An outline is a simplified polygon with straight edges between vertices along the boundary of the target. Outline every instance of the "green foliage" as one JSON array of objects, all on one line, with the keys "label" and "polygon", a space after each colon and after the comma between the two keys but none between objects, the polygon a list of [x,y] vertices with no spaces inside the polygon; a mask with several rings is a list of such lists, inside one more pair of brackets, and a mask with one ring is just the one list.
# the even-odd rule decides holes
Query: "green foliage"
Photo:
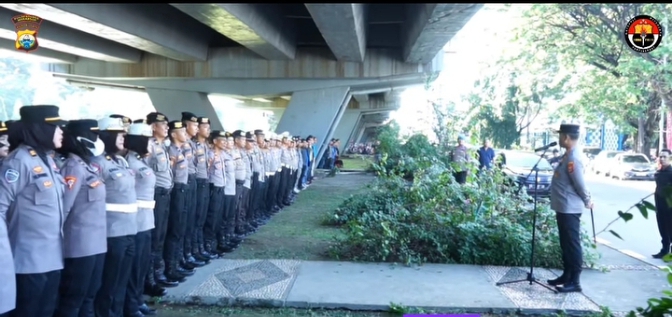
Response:
[{"label": "green foliage", "polygon": [[[529,264],[530,245],[532,228],[532,205],[527,194],[516,195],[509,185],[511,180],[498,171],[489,171],[477,177],[474,168],[469,171],[468,183],[464,185],[457,184],[453,177],[453,171],[424,136],[415,135],[402,145],[398,140],[391,154],[383,152],[383,161],[376,166],[379,176],[365,191],[344,201],[338,209],[329,215],[326,223],[342,227],[346,236],[338,241],[332,249],[334,255],[341,259],[399,262],[410,264],[428,262],[523,266]],[[546,203],[541,203],[538,213],[536,264],[545,267],[561,267],[561,261],[555,216]],[[590,237],[584,234],[583,240],[586,251],[586,261],[592,265],[596,257]],[[391,149],[395,145],[391,143],[379,148]]]}]

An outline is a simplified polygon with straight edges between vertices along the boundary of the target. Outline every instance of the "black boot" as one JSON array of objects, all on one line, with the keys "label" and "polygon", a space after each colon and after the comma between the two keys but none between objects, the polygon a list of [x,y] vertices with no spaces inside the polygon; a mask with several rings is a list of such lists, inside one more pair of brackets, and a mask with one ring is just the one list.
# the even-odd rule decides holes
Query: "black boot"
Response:
[{"label": "black boot", "polygon": [[161,259],[157,261],[154,272],[155,281],[156,281],[158,285],[165,287],[174,287],[178,285],[178,282],[177,282],[173,280],[169,280],[165,274],[165,271],[167,268],[165,261]]},{"label": "black boot", "polygon": [[568,273],[565,271],[564,270],[561,276],[554,279],[547,280],[547,284],[554,286],[562,285],[568,282]]},{"label": "black boot", "polygon": [[580,277],[581,271],[575,271],[577,272],[572,272],[570,275],[569,282],[566,283],[562,286],[557,286],[556,288],[559,293],[581,292],[582,290],[580,283]]},{"label": "black boot", "polygon": [[155,279],[155,275],[153,267],[151,266],[149,267],[152,268],[148,271],[145,277],[144,290],[143,294],[153,297],[161,297],[166,295],[167,293],[166,289],[158,285]]},{"label": "black boot", "polygon": [[205,263],[203,264],[207,264],[210,262],[210,258],[208,257],[203,256],[202,252],[201,254],[201,249],[198,244],[197,244],[192,247],[192,254],[195,259],[199,261]]},{"label": "black boot", "polygon": [[206,265],[207,264],[203,261],[200,261],[196,259],[190,254],[185,258],[186,262],[195,267],[202,267]]},{"label": "black boot", "polygon": [[182,275],[178,272],[179,264],[177,259],[176,257],[167,261],[166,262],[166,268],[165,275],[168,280],[171,281],[179,283],[185,282],[186,280],[183,275]]},{"label": "black boot", "polygon": [[199,244],[199,252],[201,256],[210,260],[216,259],[217,257],[217,256],[210,253],[209,248],[206,248],[205,244]]},{"label": "black boot", "polygon": [[139,310],[143,315],[148,316],[152,315],[156,315],[156,310],[152,308],[151,308],[145,303],[143,303],[143,304],[139,306]]},{"label": "black boot", "polygon": [[216,244],[212,242],[206,242],[204,246],[204,252],[205,252],[210,255],[211,259],[214,259],[212,260],[219,258],[220,255],[218,253],[215,246]]},{"label": "black boot", "polygon": [[669,245],[667,246],[663,246],[659,252],[659,253],[652,255],[652,257],[658,259],[662,259],[665,255],[670,254],[670,247]]}]

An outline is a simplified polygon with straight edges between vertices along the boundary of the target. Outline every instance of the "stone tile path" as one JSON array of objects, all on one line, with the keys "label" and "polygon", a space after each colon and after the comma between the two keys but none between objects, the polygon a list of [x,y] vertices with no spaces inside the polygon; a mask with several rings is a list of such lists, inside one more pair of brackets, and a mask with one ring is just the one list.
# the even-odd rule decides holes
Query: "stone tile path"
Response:
[{"label": "stone tile path", "polygon": [[[383,263],[321,262],[286,260],[232,260],[222,259],[200,269],[188,281],[169,291],[166,301],[180,304],[235,305],[310,308],[342,308],[356,310],[387,310],[391,303],[408,306],[439,310],[461,309],[475,312],[495,310],[502,311],[521,311],[541,313],[563,310],[569,312],[595,312],[600,310],[600,306],[606,306],[616,312],[628,311],[646,303],[646,299],[657,296],[668,287],[664,274],[655,267],[601,246],[603,266],[609,271],[586,270],[582,277],[584,293],[556,294],[541,286],[524,282],[495,286],[497,282],[524,279],[529,268],[435,264],[429,264],[414,268]],[[560,272],[546,269],[535,269],[535,276],[541,281],[556,277]]]}]

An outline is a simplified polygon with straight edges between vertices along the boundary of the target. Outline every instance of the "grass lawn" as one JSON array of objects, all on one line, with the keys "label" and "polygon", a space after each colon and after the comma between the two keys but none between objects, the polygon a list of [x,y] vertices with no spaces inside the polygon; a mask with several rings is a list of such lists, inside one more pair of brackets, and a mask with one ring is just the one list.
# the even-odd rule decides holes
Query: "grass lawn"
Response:
[{"label": "grass lawn", "polygon": [[270,317],[274,316],[281,317],[307,316],[314,317],[376,317],[401,316],[388,313],[374,312],[358,312],[338,310],[314,310],[302,309],[280,308],[273,309],[251,308],[236,308],[214,307],[190,307],[169,306],[160,309],[160,317],[199,317],[222,316],[251,317]]},{"label": "grass lawn", "polygon": [[338,228],[322,226],[321,224],[326,214],[338,207],[340,203],[351,195],[356,193],[374,178],[370,175],[337,175],[333,177],[328,177],[317,180],[308,188],[300,193],[295,203],[273,216],[269,223],[262,227],[255,233],[249,236],[238,249],[226,256],[226,258],[237,259],[285,259],[308,260],[327,260],[326,253],[331,243],[341,233]]},{"label": "grass lawn", "polygon": [[360,170],[364,171],[369,169],[373,161],[373,157],[371,156],[352,155],[346,158],[344,157],[340,157],[343,162],[343,166],[342,170]]}]

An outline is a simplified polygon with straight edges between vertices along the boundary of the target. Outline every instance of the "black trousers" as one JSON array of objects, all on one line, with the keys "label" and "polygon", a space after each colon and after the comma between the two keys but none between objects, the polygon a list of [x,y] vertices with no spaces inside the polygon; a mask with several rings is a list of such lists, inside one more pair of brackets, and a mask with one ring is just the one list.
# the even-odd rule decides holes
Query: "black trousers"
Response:
[{"label": "black trousers", "polygon": [[269,208],[267,207],[266,198],[268,187],[268,177],[265,177],[265,179],[262,183],[261,180],[258,184],[257,210],[256,213],[257,218],[264,218],[267,216]]},{"label": "black trousers", "polygon": [[254,172],[252,177],[251,188],[248,199],[249,201],[247,216],[247,221],[248,223],[252,222],[256,220],[258,216],[259,203],[260,189],[259,173]]},{"label": "black trousers", "polygon": [[302,188],[306,185],[305,182],[307,178],[308,171],[310,167],[307,165],[302,165],[301,172],[299,176],[299,181],[297,187],[300,189],[304,189]]},{"label": "black trousers", "polygon": [[278,189],[276,195],[276,204],[279,206],[284,206],[285,199],[285,195],[287,191],[287,187],[289,175],[289,169],[283,167],[279,175],[280,181],[279,179]]},{"label": "black trousers", "polygon": [[[192,236],[192,249],[198,249],[199,245],[204,245],[204,228],[208,214],[210,194],[211,192],[209,181],[206,179],[197,179],[196,192],[196,201],[195,224]],[[223,194],[223,188],[222,190],[222,196]]]},{"label": "black trousers", "polygon": [[144,303],[143,297],[144,283],[144,279],[149,269],[151,254],[151,230],[140,232],[135,235],[135,247],[136,251],[133,259],[130,276],[127,284],[124,308],[124,315],[130,315],[139,311],[139,307]]},{"label": "black trousers", "polygon": [[276,205],[277,207],[277,200],[276,198],[277,194],[278,176],[278,172],[267,178],[267,184],[268,182],[266,193],[266,205],[267,209],[269,212],[273,210]]},{"label": "black trousers", "polygon": [[224,187],[217,187],[211,184],[210,188],[208,209],[205,217],[205,223],[203,229],[203,238],[207,251],[212,251],[216,246],[216,242],[219,241],[219,234],[223,237],[225,229],[220,229],[224,220],[225,202]]},{"label": "black trousers", "polygon": [[64,268],[61,274],[58,305],[53,317],[95,317],[93,304],[95,297],[102,283],[102,278],[105,259],[105,253],[100,254],[75,258],[68,258],[64,259]]},{"label": "black trousers", "polygon": [[465,184],[466,183],[467,175],[467,171],[460,171],[458,172],[454,172],[454,176],[457,183],[461,184]]},{"label": "black trousers", "polygon": [[122,316],[127,284],[131,275],[131,269],[135,256],[135,235],[127,235],[129,236],[113,237],[107,239],[108,250],[105,257],[102,282],[101,286],[94,301],[94,308],[96,317],[115,317]]},{"label": "black trousers", "polygon": [[245,232],[244,228],[245,214],[247,206],[245,200],[248,196],[250,190],[243,186],[244,181],[236,180],[236,194],[235,207],[234,218],[235,228],[236,234],[244,234]]},{"label": "black trousers", "polygon": [[188,198],[188,184],[183,184],[175,183],[171,193],[170,206],[168,220],[168,224],[163,255],[166,265],[166,270],[172,270],[176,269],[180,259],[182,258],[182,254],[180,253],[186,228],[186,201]]},{"label": "black trousers", "polygon": [[286,175],[284,178],[285,185],[284,186],[284,192],[282,193],[283,197],[283,202],[287,202],[289,201],[290,193],[292,192],[293,188],[293,184],[292,182],[294,173],[293,172],[290,168],[286,168]]},{"label": "black trousers", "polygon": [[16,306],[14,310],[8,313],[8,317],[52,317],[57,305],[58,299],[58,292],[61,275],[61,270],[57,270],[44,273],[30,274],[16,274]]},{"label": "black trousers", "polygon": [[169,189],[156,187],[154,196],[155,204],[154,212],[155,228],[151,230],[152,263],[155,271],[162,274],[165,268],[163,258],[164,246],[167,232],[170,203],[171,198]]},{"label": "black trousers", "polygon": [[195,174],[191,174],[188,178],[187,189],[187,197],[185,205],[186,205],[186,212],[185,231],[183,239],[182,253],[185,258],[190,256],[192,252],[192,241],[194,229],[196,225],[195,220],[196,220],[197,196],[197,183],[196,179]]},{"label": "black trousers", "polygon": [[582,250],[580,238],[580,220],[581,214],[574,214],[556,213],[556,217],[558,225],[559,235],[564,269],[567,273],[580,272],[583,264]]},{"label": "black trousers", "polygon": [[666,252],[670,252],[670,246],[672,243],[672,210],[668,206],[665,197],[661,195],[656,194],[654,198],[656,209],[656,217],[659,233],[661,237],[661,243],[662,247],[661,250]]},{"label": "black trousers", "polygon": [[[236,206],[237,198],[240,196],[236,195],[225,195],[224,200],[224,211],[222,215],[223,217],[220,228],[221,236],[222,239],[235,235]],[[236,192],[238,194],[238,187]]]}]

